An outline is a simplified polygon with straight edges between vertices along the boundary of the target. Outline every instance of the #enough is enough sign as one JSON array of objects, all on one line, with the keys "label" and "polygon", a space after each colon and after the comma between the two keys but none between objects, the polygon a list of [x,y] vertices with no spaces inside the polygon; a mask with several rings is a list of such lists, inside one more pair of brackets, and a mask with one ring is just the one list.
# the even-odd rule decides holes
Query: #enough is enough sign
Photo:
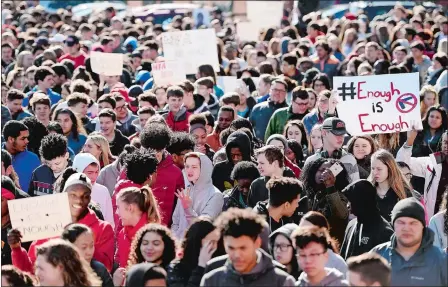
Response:
[{"label": "#enough is enough sign", "polygon": [[411,130],[412,128],[421,129],[422,125],[420,113],[419,86],[419,73],[411,73],[409,74],[377,75],[373,76],[339,77],[334,77],[334,88],[337,92],[339,99],[337,106],[338,116],[346,123],[346,127],[349,133],[353,136],[357,135],[401,132]]}]

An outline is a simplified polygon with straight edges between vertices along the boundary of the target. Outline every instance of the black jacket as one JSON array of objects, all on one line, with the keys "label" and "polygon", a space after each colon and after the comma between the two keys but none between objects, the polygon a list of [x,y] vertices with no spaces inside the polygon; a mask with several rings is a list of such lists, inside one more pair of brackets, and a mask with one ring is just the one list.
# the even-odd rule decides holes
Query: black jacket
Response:
[{"label": "black jacket", "polygon": [[130,143],[129,139],[124,136],[121,131],[120,131],[116,129],[115,132],[115,136],[113,141],[109,143],[111,152],[114,156],[119,156],[124,149],[125,145]]},{"label": "black jacket", "polygon": [[230,208],[237,208],[244,209],[248,207],[247,202],[247,198],[242,198],[243,202],[241,200],[241,192],[237,186],[236,186],[232,189],[226,190],[224,193],[224,200],[223,209],[221,210],[225,211],[229,209]]},{"label": "black jacket", "polygon": [[213,185],[223,192],[227,189],[233,188],[234,184],[230,177],[234,166],[230,153],[232,148],[239,148],[242,154],[243,161],[251,161],[251,152],[252,152],[250,139],[245,133],[240,131],[236,131],[229,136],[227,142],[225,149],[226,149],[227,160],[217,163],[213,169],[212,175]]},{"label": "black jacket", "polygon": [[191,273],[188,273],[186,266],[181,262],[179,260],[175,260],[168,266],[167,271],[167,285],[171,287],[195,287],[199,286],[202,278],[205,273],[204,272],[205,268],[200,266],[196,266]]},{"label": "black jacket", "polygon": [[[248,198],[248,205],[253,208],[259,202],[267,200],[269,197],[269,192],[267,188],[266,187],[267,182],[269,181],[270,177],[263,177],[263,176],[253,181],[250,187]],[[296,178],[295,175],[292,170],[286,167],[285,168],[283,174],[284,177],[287,177]]]},{"label": "black jacket", "polygon": [[[50,167],[44,164],[42,164],[33,171],[28,191],[28,195],[33,196],[48,195],[54,193],[53,186],[57,179],[54,174]],[[71,160],[68,160],[67,168],[72,165]]]},{"label": "black jacket", "polygon": [[102,283],[102,287],[114,287],[113,281],[111,276],[110,274],[104,265],[98,261],[94,260],[92,260],[90,264],[90,265],[93,270],[98,276],[101,279]]}]

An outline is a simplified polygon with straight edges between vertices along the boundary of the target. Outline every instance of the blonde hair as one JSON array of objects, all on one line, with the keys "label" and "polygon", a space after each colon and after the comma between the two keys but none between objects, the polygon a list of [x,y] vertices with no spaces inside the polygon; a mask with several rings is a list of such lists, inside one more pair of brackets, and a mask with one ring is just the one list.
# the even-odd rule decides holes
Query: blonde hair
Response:
[{"label": "blonde hair", "polygon": [[377,138],[379,148],[384,149],[390,152],[397,148],[399,145],[399,141],[400,133],[398,132],[395,133],[379,134]]},{"label": "blonde hair", "polygon": [[23,51],[19,53],[17,57],[17,61],[15,66],[14,69],[23,68],[25,68],[23,64],[25,56],[27,55],[31,55],[33,54],[29,51]]},{"label": "blonde hair", "polygon": [[435,96],[435,104],[433,105],[438,105],[439,103],[438,94],[434,87],[430,85],[426,85],[422,87],[420,91],[421,105],[420,114],[421,112],[421,118],[423,119],[425,116],[427,111],[430,107],[425,105],[424,100],[426,93],[433,93]]},{"label": "blonde hair", "polygon": [[[322,125],[318,124],[317,124],[313,126],[310,132],[309,136],[307,136],[308,142],[308,152],[311,154],[315,153],[317,151],[315,151],[313,146],[311,142],[311,137],[314,130],[317,130],[321,132],[322,128]],[[322,138],[322,135],[321,136]]]},{"label": "blonde hair", "polygon": [[100,158],[99,159],[103,164],[103,166],[109,165],[114,158],[114,157],[111,152],[108,140],[102,135],[98,132],[93,132],[95,133],[91,133],[88,137],[87,140],[92,140],[92,142],[100,148],[101,152]]},{"label": "blonde hair", "polygon": [[158,203],[152,191],[147,185],[140,188],[134,187],[126,188],[120,191],[117,196],[117,201],[119,200],[128,204],[133,204],[137,205],[141,212],[147,213],[148,218],[148,223],[161,223],[161,216]]},{"label": "blonde hair", "polygon": [[[378,160],[387,166],[388,174],[388,178],[387,178],[389,185],[393,190],[400,200],[407,197],[407,191],[411,191],[412,189],[407,180],[402,173],[397,164],[394,157],[391,153],[384,149],[380,149],[374,153],[371,158],[372,164],[374,160]],[[376,183],[372,176],[372,172],[367,179],[376,186]]]},{"label": "blonde hair", "polygon": [[6,82],[6,85],[11,88],[13,86],[14,80],[15,80],[20,77],[24,77],[25,76],[24,69],[22,68],[17,68],[13,70],[8,74]]}]

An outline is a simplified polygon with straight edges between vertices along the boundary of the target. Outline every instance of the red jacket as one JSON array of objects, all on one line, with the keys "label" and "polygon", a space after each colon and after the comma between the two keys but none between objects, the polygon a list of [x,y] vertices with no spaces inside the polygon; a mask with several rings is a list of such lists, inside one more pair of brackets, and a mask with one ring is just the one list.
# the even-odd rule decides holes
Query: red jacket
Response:
[{"label": "red jacket", "polygon": [[130,187],[136,187],[140,188],[143,186],[135,183],[130,180],[126,179],[122,179],[124,180],[119,180],[115,187],[114,192],[112,196],[112,203],[114,218],[115,228],[115,232],[117,235],[122,228],[122,224],[120,219],[117,213],[116,214],[117,207],[116,198],[119,192],[124,189]]},{"label": "red jacket", "polygon": [[[93,211],[89,210],[86,216],[76,223],[84,224],[90,227],[93,231],[95,242],[95,250],[93,258],[94,259],[104,264],[110,273],[113,265],[114,245],[115,245],[114,238],[114,234],[113,229],[110,223],[98,219]],[[28,252],[28,254],[24,248],[13,248],[11,254],[13,265],[24,271],[33,273],[34,268],[33,268],[36,258],[36,248],[46,242],[54,238],[48,238],[35,241],[31,244]]]},{"label": "red jacket", "polygon": [[301,169],[296,165],[289,160],[289,159],[285,157],[284,160],[285,158],[285,166],[291,169],[294,173],[297,179],[298,178],[299,178],[301,173]]},{"label": "red jacket", "polygon": [[160,162],[156,171],[155,178],[151,187],[153,193],[158,202],[162,218],[162,224],[170,227],[172,220],[172,215],[174,210],[176,199],[175,193],[176,191],[184,188],[184,179],[181,171],[174,163],[171,155],[167,152],[165,152],[164,159]]},{"label": "red jacket", "polygon": [[147,213],[143,213],[138,223],[134,227],[128,226],[124,226],[119,232],[116,236],[117,238],[117,249],[115,255],[115,262],[119,264],[119,267],[126,268],[130,252],[131,244],[134,237],[138,230],[148,223],[148,217]]},{"label": "red jacket", "polygon": [[173,132],[174,131],[178,131],[189,132],[189,124],[188,120],[191,114],[191,113],[186,110],[186,108],[182,107],[180,111],[175,115],[171,112],[171,111],[163,115],[167,124]]}]

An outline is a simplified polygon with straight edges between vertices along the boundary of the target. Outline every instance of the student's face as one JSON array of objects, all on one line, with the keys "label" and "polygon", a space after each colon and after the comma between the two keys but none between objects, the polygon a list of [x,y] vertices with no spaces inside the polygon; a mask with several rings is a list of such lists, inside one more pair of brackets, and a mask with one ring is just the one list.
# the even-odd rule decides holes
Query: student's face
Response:
[{"label": "student's face", "polygon": [[315,150],[319,149],[323,146],[322,137],[322,133],[320,130],[316,129],[315,129],[311,131],[310,140],[312,145]]},{"label": "student's face", "polygon": [[435,105],[436,101],[436,95],[434,93],[430,92],[426,92],[424,96],[424,102],[427,107],[431,107],[431,106]]},{"label": "student's face", "polygon": [[406,56],[406,55],[407,54],[402,51],[395,50],[393,53],[395,59],[396,59],[398,63],[402,63],[404,60]]},{"label": "student's face", "polygon": [[430,128],[435,129],[439,129],[442,125],[442,116],[440,112],[438,111],[431,111],[428,118],[428,124]]},{"label": "student's face", "polygon": [[18,112],[22,109],[22,104],[23,100],[18,99],[10,101],[7,98],[6,100],[6,104],[12,115]]},{"label": "student's face", "polygon": [[41,286],[64,286],[65,284],[63,276],[63,266],[54,266],[48,262],[45,255],[38,255],[36,259],[35,268],[35,274],[38,279]]},{"label": "student's face", "polygon": [[188,181],[193,182],[191,183],[196,183],[200,176],[201,168],[200,161],[201,160],[195,157],[189,157],[185,162],[185,170],[187,177]]},{"label": "student's face", "polygon": [[117,202],[117,208],[116,213],[119,217],[122,222],[123,226],[130,226],[132,221],[131,221],[133,217],[133,206],[119,199],[115,202]]},{"label": "student's face", "polygon": [[399,165],[399,168],[404,177],[409,181],[411,180],[413,175],[412,174],[409,168],[405,167],[400,167]]},{"label": "student's face", "polygon": [[286,266],[290,264],[292,260],[295,255],[293,251],[294,251],[290,241],[284,235],[280,234],[278,235],[277,235],[273,244],[273,256],[275,260],[282,264]]},{"label": "student's face", "polygon": [[317,47],[316,48],[317,56],[320,58],[325,58],[328,54],[328,53],[323,47],[319,46]]},{"label": "student's face", "polygon": [[314,108],[316,104],[316,95],[314,93],[310,92],[308,92],[309,97],[308,108],[310,110]]},{"label": "student's face", "polygon": [[355,142],[353,148],[353,155],[354,155],[356,159],[363,159],[367,156],[371,154],[372,150],[372,148],[368,140],[362,138],[358,138]]},{"label": "student's face", "polygon": [[377,59],[377,49],[374,49],[376,48],[369,46],[371,47],[368,47],[366,51],[366,55],[367,59],[370,59],[368,60],[373,61]]},{"label": "student's face", "polygon": [[64,113],[65,114],[59,114],[56,120],[61,126],[64,134],[68,134],[71,132],[73,124],[69,115]]},{"label": "student's face", "polygon": [[336,135],[331,132],[332,131],[327,130],[325,131],[322,132],[322,133],[325,139],[329,146],[334,148],[335,149],[340,149],[342,146],[344,142],[344,136],[342,135]]},{"label": "student's face", "polygon": [[[326,89],[325,85],[322,81],[318,80],[316,82],[315,80],[314,87],[314,91],[318,94],[322,91]],[[322,98],[326,99],[325,95],[324,97],[323,95]]]},{"label": "student's face", "polygon": [[448,155],[448,137],[446,133],[444,135],[443,133],[442,140],[442,145],[441,149],[442,153],[445,153],[443,154]]},{"label": "student's face", "polygon": [[87,114],[88,109],[88,105],[84,103],[79,103],[72,107],[72,111],[76,114],[81,118],[85,117]]},{"label": "student's face", "polygon": [[315,180],[316,184],[322,184],[323,182],[322,176],[324,172],[328,170],[331,166],[331,163],[327,162],[325,162],[320,166],[315,175]]},{"label": "student's face", "polygon": [[99,169],[100,169],[98,165],[94,163],[92,164],[91,164],[84,169],[83,173],[89,178],[93,185],[95,183],[99,174]]},{"label": "student's face", "polygon": [[284,214],[288,217],[289,217],[293,216],[295,212],[299,205],[300,196],[296,196],[298,197],[291,202],[288,202],[284,204]]},{"label": "student's face", "polygon": [[158,234],[154,232],[148,232],[142,237],[142,242],[140,246],[140,251],[142,255],[142,256],[146,262],[155,263],[162,259],[163,254],[165,246],[162,238],[163,237]]},{"label": "student's face", "polygon": [[424,227],[420,221],[416,219],[409,217],[400,217],[394,221],[394,229],[397,240],[400,245],[407,248],[415,246],[421,243],[423,235],[423,231]]},{"label": "student's face", "polygon": [[146,124],[149,119],[150,119],[151,115],[146,113],[142,114],[141,114],[137,117],[139,117],[139,123],[142,128],[145,127]]},{"label": "student's face", "polygon": [[146,281],[144,287],[166,287],[166,280],[164,279],[151,279]]},{"label": "student's face", "polygon": [[107,135],[111,135],[115,130],[115,124],[111,117],[100,117],[100,129],[102,134],[106,136]]},{"label": "student's face", "polygon": [[13,52],[11,48],[9,47],[2,47],[1,50],[1,54],[2,60],[5,60],[3,61],[10,63],[8,62],[12,61],[12,56]]},{"label": "student's face", "polygon": [[92,233],[90,232],[85,232],[78,236],[78,237],[75,242],[72,243],[79,249],[80,253],[81,256],[89,263],[91,262],[95,250],[94,243],[94,238]]},{"label": "student's face", "polygon": [[285,100],[287,92],[285,87],[283,84],[279,83],[275,83],[275,84],[271,86],[270,94],[271,98],[274,103],[283,103]]},{"label": "student's face", "polygon": [[261,240],[259,237],[255,240],[254,240],[248,236],[244,235],[236,238],[229,236],[224,236],[224,245],[226,252],[229,256],[229,258],[235,270],[240,273],[249,273],[250,269],[253,264],[257,259],[256,251],[261,245]]},{"label": "student's face", "polygon": [[194,130],[192,134],[194,136],[195,140],[197,146],[204,146],[206,143],[207,133],[204,129],[200,128],[198,128]]},{"label": "student's face", "polygon": [[117,118],[118,118],[122,119],[126,117],[128,113],[127,105],[125,101],[123,100],[119,101],[117,101],[115,111],[117,114]]},{"label": "student's face", "polygon": [[250,179],[238,179],[237,182],[238,189],[244,194],[248,194],[250,186],[252,182]]},{"label": "student's face", "polygon": [[98,104],[99,110],[100,111],[107,108],[113,109],[112,105],[110,103],[106,102],[102,102]]},{"label": "student's face", "polygon": [[230,149],[230,151],[231,159],[234,165],[243,160],[243,155],[239,147],[234,147]]},{"label": "student's face", "polygon": [[284,155],[284,150],[285,148],[282,141],[275,139],[273,141],[272,139],[269,143],[269,145],[272,145],[279,148],[282,152]]},{"label": "student's face", "polygon": [[371,170],[372,176],[376,183],[380,183],[384,182],[388,180],[388,167],[381,161],[377,159],[373,159],[371,165]]},{"label": "student's face", "polygon": [[51,111],[49,106],[44,104],[36,104],[34,110],[34,114],[35,114],[37,119],[40,121],[45,122],[43,121],[48,121],[50,117],[50,113]]},{"label": "student's face", "polygon": [[309,105],[309,99],[302,99],[298,98],[294,101],[292,101],[292,105],[293,113],[303,114],[307,112]]},{"label": "student's face", "polygon": [[271,164],[269,163],[264,154],[260,154],[257,158],[257,167],[259,171],[261,176],[270,176],[279,168],[278,165],[277,161],[275,161]]},{"label": "student's face", "polygon": [[24,131],[21,131],[19,136],[15,139],[14,139],[12,143],[13,149],[17,151],[18,152],[22,152],[27,149],[26,148],[29,142],[28,137],[29,139],[29,131],[28,130]]},{"label": "student's face", "polygon": [[291,139],[295,140],[300,143],[302,139],[302,133],[300,129],[295,125],[291,125],[288,129],[287,135],[287,139]]},{"label": "student's face", "polygon": [[263,96],[269,93],[271,85],[270,84],[266,84],[263,80],[259,81],[257,89],[258,91],[259,96]]},{"label": "student's face", "polygon": [[176,97],[172,96],[168,98],[168,102],[169,110],[174,114],[176,114],[180,109],[182,105],[183,98],[179,97]]},{"label": "student's face", "polygon": [[165,105],[167,101],[166,92],[164,89],[157,89],[155,92],[155,93],[160,109],[162,109]]},{"label": "student's face", "polygon": [[183,150],[179,155],[175,154],[172,154],[173,160],[176,166],[177,166],[181,169],[184,169],[185,165],[184,164],[184,158],[187,153],[192,152],[194,151],[190,150]]},{"label": "student's face", "polygon": [[86,188],[74,186],[76,187],[69,189],[68,194],[69,198],[70,210],[72,217],[76,217],[77,218],[86,210],[91,199],[91,191],[86,189]]},{"label": "student's face", "polygon": [[298,248],[298,262],[301,269],[309,276],[315,276],[324,270],[326,264],[328,260],[328,253],[321,244],[314,242],[310,242],[306,247],[302,249]]},{"label": "student's face", "polygon": [[46,165],[55,173],[61,173],[66,167],[68,162],[69,154],[67,153],[63,156],[61,156],[51,160],[46,160]]},{"label": "student's face", "polygon": [[99,146],[94,143],[92,139],[87,139],[87,140],[83,147],[82,151],[86,153],[90,153],[91,154],[99,160],[102,152]]},{"label": "student's face", "polygon": [[286,158],[292,162],[293,163],[297,165],[296,157],[293,151],[289,148],[287,148],[285,154]]},{"label": "student's face", "polygon": [[210,95],[211,91],[211,89],[208,89],[207,86],[203,85],[198,85],[197,90],[198,94],[199,94],[205,97]]},{"label": "student's face", "polygon": [[291,72],[294,71],[295,67],[293,65],[289,65],[289,63],[285,61],[282,61],[281,67],[280,67],[283,74],[289,73],[293,73]]},{"label": "student's face", "polygon": [[218,126],[220,130],[223,130],[229,127],[233,120],[234,119],[232,113],[227,111],[220,111],[218,115]]},{"label": "student's face", "polygon": [[50,75],[46,76],[42,82],[41,82],[43,87],[47,89],[48,89],[54,86],[54,79],[53,75]]},{"label": "student's face", "polygon": [[422,51],[419,49],[415,48],[411,48],[411,53],[414,58],[418,58],[422,56],[423,55],[423,51]]}]

